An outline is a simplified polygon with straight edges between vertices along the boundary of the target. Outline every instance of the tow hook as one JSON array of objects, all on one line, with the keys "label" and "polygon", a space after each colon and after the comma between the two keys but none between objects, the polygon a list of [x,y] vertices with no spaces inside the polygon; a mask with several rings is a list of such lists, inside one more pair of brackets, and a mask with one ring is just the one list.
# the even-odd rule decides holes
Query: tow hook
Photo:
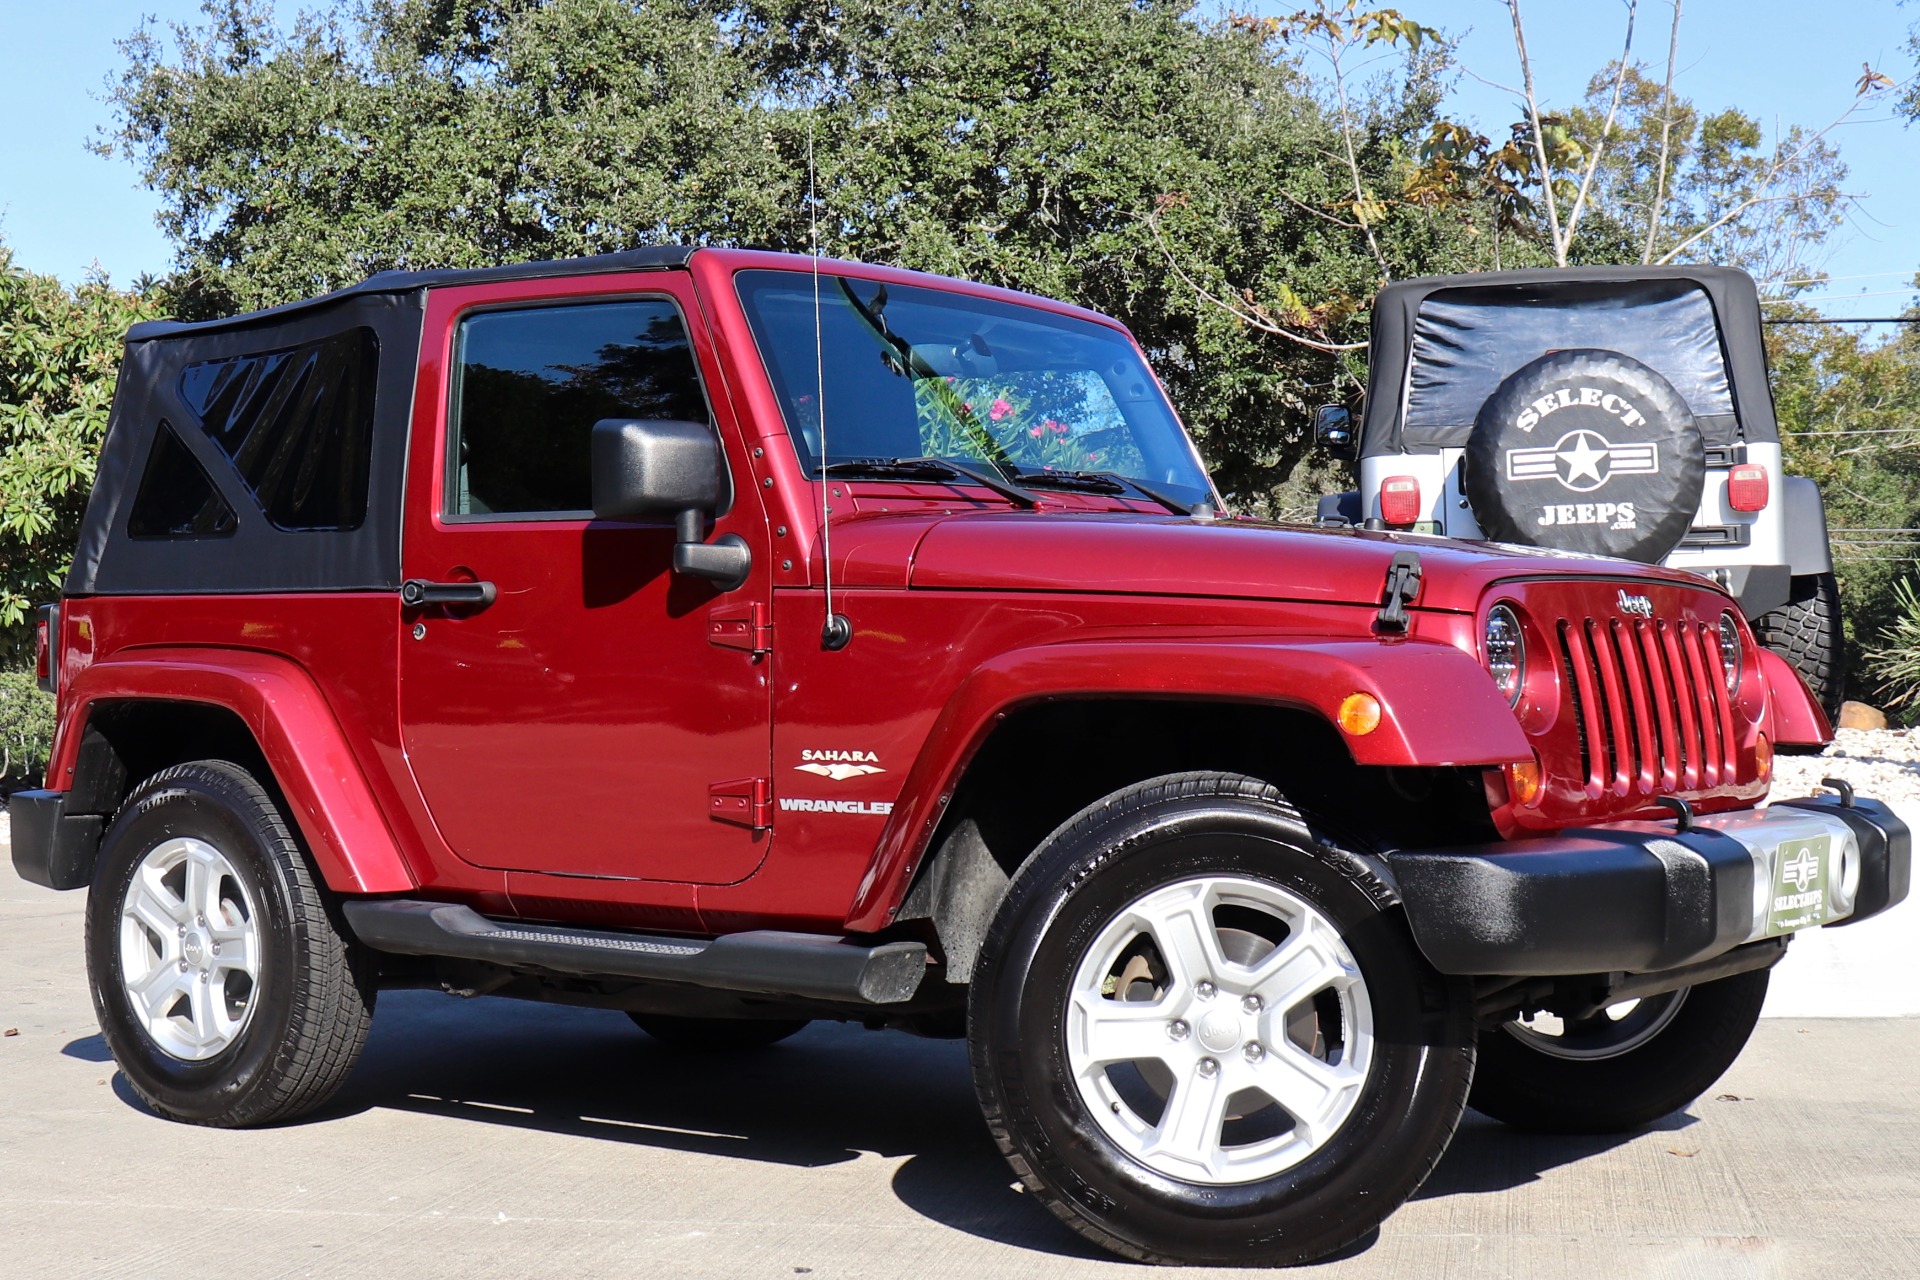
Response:
[{"label": "tow hook", "polygon": [[1422,576],[1421,562],[1417,552],[1403,549],[1395,552],[1386,575],[1383,604],[1376,618],[1380,631],[1405,634],[1411,622],[1404,606],[1418,598]]}]

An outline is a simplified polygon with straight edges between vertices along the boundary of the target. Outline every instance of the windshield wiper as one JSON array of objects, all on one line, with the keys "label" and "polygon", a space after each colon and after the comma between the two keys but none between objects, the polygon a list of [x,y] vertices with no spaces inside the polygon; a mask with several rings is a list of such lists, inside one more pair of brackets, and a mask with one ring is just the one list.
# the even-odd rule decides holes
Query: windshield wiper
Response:
[{"label": "windshield wiper", "polygon": [[873,457],[835,461],[820,467],[821,475],[840,474],[941,480],[945,479],[966,478],[1028,508],[1039,506],[1038,496],[1011,481],[1002,473],[992,472],[963,461],[932,457],[904,458]]},{"label": "windshield wiper", "polygon": [[1167,492],[1135,479],[1110,471],[1062,470],[1036,471],[1026,470],[1018,473],[1017,478],[1028,485],[1114,494],[1135,492],[1163,506],[1175,514],[1193,515],[1199,506],[1211,506],[1204,499],[1199,503],[1188,503]]}]

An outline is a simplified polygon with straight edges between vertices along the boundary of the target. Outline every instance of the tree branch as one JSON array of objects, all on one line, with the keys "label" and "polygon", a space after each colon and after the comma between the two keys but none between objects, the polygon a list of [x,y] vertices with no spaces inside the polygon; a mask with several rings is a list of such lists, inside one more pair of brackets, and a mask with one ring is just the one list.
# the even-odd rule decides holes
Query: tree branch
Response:
[{"label": "tree branch", "polygon": [[1652,263],[1658,229],[1666,196],[1666,177],[1671,155],[1671,132],[1673,121],[1673,88],[1682,6],[1682,0],[1673,0],[1673,17],[1663,97],[1663,115],[1655,197],[1648,216],[1648,231],[1642,259],[1643,265]]},{"label": "tree branch", "polygon": [[[1380,269],[1383,282],[1391,279],[1391,270],[1374,234],[1364,209],[1368,203],[1353,141],[1353,130],[1342,62],[1342,51],[1339,37],[1331,35],[1328,39],[1328,55],[1333,71],[1334,84],[1340,115],[1340,129],[1355,200],[1354,211],[1368,246]],[[1325,0],[1318,0],[1321,14],[1332,20]]]},{"label": "tree branch", "polygon": [[1363,350],[1370,345],[1366,342],[1341,344],[1317,340],[1289,330],[1218,297],[1194,280],[1183,268],[1160,230],[1157,211],[1145,217],[1146,224],[1174,274],[1204,301],[1226,312],[1252,328],[1278,336],[1314,350],[1330,353]]},{"label": "tree branch", "polygon": [[1510,12],[1518,56],[1523,76],[1524,94],[1536,157],[1540,169],[1539,178],[1557,265],[1563,267],[1567,266],[1565,249],[1545,146],[1545,141],[1530,62],[1526,46],[1519,0],[1502,0]]},{"label": "tree branch", "polygon": [[[1619,59],[1609,109],[1598,141],[1591,151],[1588,164],[1568,217],[1565,234],[1569,250],[1583,211],[1593,179],[1598,168],[1616,119],[1632,45],[1638,0],[1627,0],[1627,20],[1622,52]],[[1561,257],[1564,265],[1565,253]]]}]

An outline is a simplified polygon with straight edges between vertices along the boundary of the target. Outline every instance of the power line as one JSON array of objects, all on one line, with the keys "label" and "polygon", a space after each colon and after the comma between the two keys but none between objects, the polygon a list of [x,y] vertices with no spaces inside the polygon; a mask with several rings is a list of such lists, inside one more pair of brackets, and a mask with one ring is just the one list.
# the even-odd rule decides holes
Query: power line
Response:
[{"label": "power line", "polygon": [[1896,324],[1920,322],[1920,317],[1909,316],[1885,317],[1846,318],[1829,317],[1788,319],[1763,319],[1762,323],[1768,325],[1806,324]]},{"label": "power line", "polygon": [[1910,435],[1920,432],[1920,425],[1907,428],[1814,430],[1804,429],[1789,429],[1788,434],[1799,438],[1832,436],[1859,436],[1892,434],[1899,435]]},{"label": "power line", "polygon": [[[1891,290],[1862,291],[1829,295],[1824,297],[1815,296],[1812,301],[1824,301],[1828,302],[1864,298],[1910,295],[1920,290],[1913,286]],[[1782,304],[1802,299],[1775,296],[1763,298],[1763,302],[1769,304]]]}]

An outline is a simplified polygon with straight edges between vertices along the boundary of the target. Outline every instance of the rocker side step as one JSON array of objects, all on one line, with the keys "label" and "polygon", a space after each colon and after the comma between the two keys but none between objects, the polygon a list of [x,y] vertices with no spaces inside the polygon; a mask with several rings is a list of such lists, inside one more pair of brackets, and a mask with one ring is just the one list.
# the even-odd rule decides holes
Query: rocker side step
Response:
[{"label": "rocker side step", "polygon": [[895,1004],[909,1000],[916,992],[926,969],[926,948],[922,943],[901,941],[865,946],[826,936],[773,931],[752,931],[705,940],[492,920],[463,905],[411,900],[359,900],[344,903],[346,917],[355,934],[370,947],[390,953],[475,960],[513,968],[532,968],[561,973],[670,982],[733,992],[790,996],[844,1003]]}]

